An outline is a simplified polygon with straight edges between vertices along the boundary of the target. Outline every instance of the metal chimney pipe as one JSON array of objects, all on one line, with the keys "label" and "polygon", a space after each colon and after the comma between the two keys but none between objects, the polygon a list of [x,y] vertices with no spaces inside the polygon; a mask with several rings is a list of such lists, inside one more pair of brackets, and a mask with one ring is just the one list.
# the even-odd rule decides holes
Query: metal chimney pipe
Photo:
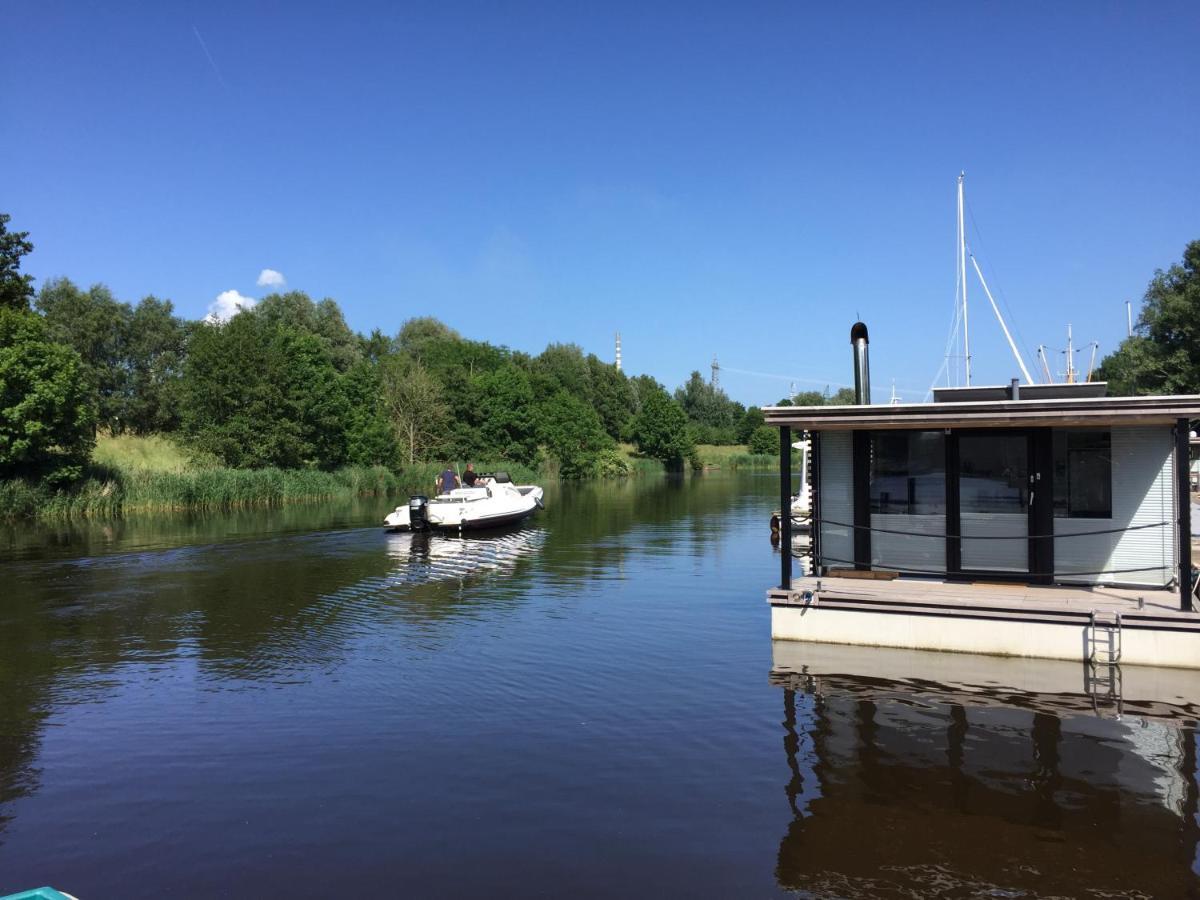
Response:
[{"label": "metal chimney pipe", "polygon": [[867,405],[871,404],[870,393],[870,384],[868,350],[868,331],[866,325],[861,322],[856,322],[852,327],[850,334],[854,357],[854,383],[856,404]]}]

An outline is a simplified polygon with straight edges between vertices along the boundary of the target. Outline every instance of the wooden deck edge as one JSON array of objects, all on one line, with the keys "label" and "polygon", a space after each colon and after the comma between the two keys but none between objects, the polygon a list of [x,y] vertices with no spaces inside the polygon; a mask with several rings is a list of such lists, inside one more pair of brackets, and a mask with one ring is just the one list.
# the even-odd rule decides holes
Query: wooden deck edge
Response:
[{"label": "wooden deck edge", "polygon": [[[768,602],[773,608],[824,609],[878,614],[1045,624],[1079,627],[1087,625],[1091,619],[1090,611],[1040,607],[1031,604],[1017,607],[975,603],[924,603],[916,601],[888,600],[854,597],[822,590],[815,601],[802,599],[806,591],[786,591],[773,589],[768,592]],[[1200,620],[1193,620],[1123,612],[1121,618],[1123,629],[1186,633],[1200,633]]]}]

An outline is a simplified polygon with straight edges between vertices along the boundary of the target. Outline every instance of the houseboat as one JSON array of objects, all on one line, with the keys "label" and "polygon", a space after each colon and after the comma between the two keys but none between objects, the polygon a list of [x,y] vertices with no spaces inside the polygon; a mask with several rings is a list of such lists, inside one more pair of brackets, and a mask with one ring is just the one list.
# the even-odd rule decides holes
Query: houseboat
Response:
[{"label": "houseboat", "polygon": [[[857,405],[764,408],[766,424],[780,428],[780,502],[791,500],[792,443],[802,431],[810,440],[811,556],[802,576],[792,577],[792,556],[783,552],[780,584],[768,592],[774,639],[784,640],[1200,669],[1200,613],[1194,611],[1189,490],[1189,419],[1200,418],[1200,396],[1109,397],[1103,383],[1028,385],[935,389],[932,402],[870,405],[867,327],[858,322],[852,329]],[[790,522],[783,517],[783,545],[790,546]]]}]

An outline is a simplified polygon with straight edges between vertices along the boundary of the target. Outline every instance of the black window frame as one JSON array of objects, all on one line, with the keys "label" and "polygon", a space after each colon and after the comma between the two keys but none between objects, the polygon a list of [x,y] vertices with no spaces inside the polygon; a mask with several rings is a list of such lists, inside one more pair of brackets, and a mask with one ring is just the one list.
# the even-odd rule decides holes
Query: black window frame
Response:
[{"label": "black window frame", "polygon": [[[1113,506],[1112,435],[1109,428],[1055,428],[1052,433],[1053,515],[1055,519],[1111,519]],[[1072,476],[1073,462],[1085,454],[1091,455],[1087,461],[1080,461],[1079,466],[1086,465],[1089,469],[1099,466],[1101,473],[1091,472],[1087,477],[1092,486],[1103,486],[1099,498],[1103,505],[1092,502],[1085,505],[1084,501],[1095,495],[1094,490],[1077,498],[1072,489],[1075,480]]]}]

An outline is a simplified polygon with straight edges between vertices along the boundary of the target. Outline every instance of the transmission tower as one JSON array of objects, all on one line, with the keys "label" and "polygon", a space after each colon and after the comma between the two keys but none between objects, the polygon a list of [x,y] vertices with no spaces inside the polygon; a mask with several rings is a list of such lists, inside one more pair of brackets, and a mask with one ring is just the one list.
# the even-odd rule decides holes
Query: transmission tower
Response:
[{"label": "transmission tower", "polygon": [[615,338],[615,367],[619,372],[622,368],[622,362],[621,339],[620,333],[616,331]]},{"label": "transmission tower", "polygon": [[713,359],[711,366],[711,385],[714,390],[719,389],[719,374],[720,368],[717,356],[715,353]]}]

